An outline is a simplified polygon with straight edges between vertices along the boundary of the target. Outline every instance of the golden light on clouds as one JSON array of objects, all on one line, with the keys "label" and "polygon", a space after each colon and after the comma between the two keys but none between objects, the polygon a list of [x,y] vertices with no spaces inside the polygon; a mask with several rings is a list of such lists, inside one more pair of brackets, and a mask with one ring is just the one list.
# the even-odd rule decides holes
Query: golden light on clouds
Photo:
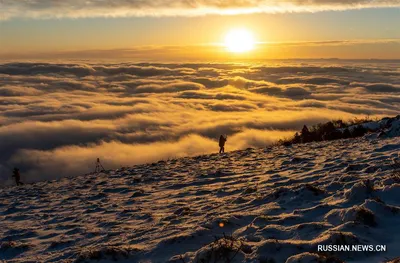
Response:
[{"label": "golden light on clouds", "polygon": [[149,16],[192,16],[213,15],[217,14],[222,15],[247,14],[256,13],[275,13],[308,12],[370,8],[400,7],[400,0],[354,0],[350,1],[346,0],[287,0],[283,1],[273,0],[257,0],[225,1],[203,0],[196,1],[176,0],[157,0],[151,1],[129,0],[116,0],[112,1],[96,0],[87,1],[73,0],[56,1],[52,0],[18,1],[12,0],[2,0],[0,3],[0,20],[4,20],[16,17],[47,18],[54,18],[71,17],[75,18],[90,17],[125,17],[134,16],[138,17]]},{"label": "golden light on clouds", "polygon": [[250,51],[254,49],[255,43],[254,37],[251,31],[248,30],[243,28],[234,28],[236,29],[232,29],[226,34],[225,39],[225,47],[226,47],[228,51],[235,53],[241,53]]}]

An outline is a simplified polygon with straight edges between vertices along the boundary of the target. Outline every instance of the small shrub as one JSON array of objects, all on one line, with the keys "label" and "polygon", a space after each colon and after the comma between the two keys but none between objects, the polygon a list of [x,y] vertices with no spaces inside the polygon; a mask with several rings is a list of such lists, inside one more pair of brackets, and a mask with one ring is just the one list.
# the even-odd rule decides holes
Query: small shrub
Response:
[{"label": "small shrub", "polygon": [[285,188],[279,188],[273,192],[272,195],[273,199],[275,199],[275,200],[279,198],[285,193],[287,192],[287,189]]},{"label": "small shrub", "polygon": [[245,253],[249,248],[248,246],[245,246],[244,242],[231,236],[224,235],[224,237],[217,239],[208,246],[208,250],[196,259],[195,263],[204,263],[223,262],[228,263],[232,262],[235,257],[241,252]]},{"label": "small shrub", "polygon": [[372,194],[375,191],[374,184],[368,179],[363,182],[367,189],[366,190],[368,194]]},{"label": "small shrub", "polygon": [[357,237],[352,234],[344,234],[340,232],[339,231],[338,235],[335,235],[332,243],[334,245],[352,245],[360,242]]},{"label": "small shrub", "polygon": [[257,192],[257,186],[249,186],[244,190],[244,194],[249,194]]},{"label": "small shrub", "polygon": [[99,249],[94,249],[88,250],[80,254],[78,258],[75,261],[75,263],[80,263],[85,262],[88,260],[101,260],[105,259],[110,258],[115,261],[122,259],[128,259],[131,253],[140,251],[136,248],[126,247],[111,246],[107,246]]},{"label": "small shrub", "polygon": [[351,133],[352,137],[361,137],[365,135],[368,131],[364,126],[360,125],[357,126],[353,129]]},{"label": "small shrub", "polygon": [[379,203],[384,204],[386,203],[379,197],[374,197],[371,199]]},{"label": "small shrub", "polygon": [[361,207],[356,211],[356,221],[364,224],[369,226],[373,226],[373,227],[377,225],[376,221],[375,216],[371,210]]},{"label": "small shrub", "polygon": [[68,245],[72,243],[74,241],[68,240],[61,240],[57,241],[53,241],[49,246],[49,249],[57,249],[65,245]]},{"label": "small shrub", "polygon": [[317,196],[318,195],[323,194],[326,192],[323,190],[319,189],[319,188],[314,186],[310,184],[306,184],[305,186],[307,190],[311,191],[313,194]]},{"label": "small shrub", "polygon": [[378,121],[378,119],[377,118],[373,119],[370,118],[370,116],[366,116],[364,117],[358,118],[356,117],[353,119],[349,121],[348,126],[357,125],[359,125],[373,121]]},{"label": "small shrub", "polygon": [[29,248],[31,246],[27,244],[14,241],[5,241],[0,243],[0,251],[5,251],[9,249],[20,249],[25,250]]},{"label": "small shrub", "polygon": [[345,262],[338,258],[334,256],[328,254],[322,253],[316,253],[320,256],[319,260],[321,260],[318,262],[325,263],[345,263]]},{"label": "small shrub", "polygon": [[286,147],[291,146],[293,143],[289,140],[282,140],[281,142],[281,146],[282,145]]},{"label": "small shrub", "polygon": [[345,139],[351,138],[351,136],[352,136],[350,131],[347,127],[343,132],[342,134],[342,138]]},{"label": "small shrub", "polygon": [[262,257],[258,259],[259,261],[259,263],[276,263],[275,259],[267,257]]}]

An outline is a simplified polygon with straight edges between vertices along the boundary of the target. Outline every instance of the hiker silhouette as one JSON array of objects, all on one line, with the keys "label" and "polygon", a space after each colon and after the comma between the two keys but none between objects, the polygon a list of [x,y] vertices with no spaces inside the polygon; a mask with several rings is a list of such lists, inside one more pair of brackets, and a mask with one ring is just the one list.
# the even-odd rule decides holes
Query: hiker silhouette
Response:
[{"label": "hiker silhouette", "polygon": [[24,184],[20,181],[20,175],[19,170],[18,168],[14,168],[12,177],[15,177],[15,181],[17,186],[22,185]]},{"label": "hiker silhouette", "polygon": [[225,151],[224,147],[227,140],[227,136],[224,137],[223,135],[220,135],[219,142],[219,146],[220,148],[219,153],[224,153],[224,149]]}]

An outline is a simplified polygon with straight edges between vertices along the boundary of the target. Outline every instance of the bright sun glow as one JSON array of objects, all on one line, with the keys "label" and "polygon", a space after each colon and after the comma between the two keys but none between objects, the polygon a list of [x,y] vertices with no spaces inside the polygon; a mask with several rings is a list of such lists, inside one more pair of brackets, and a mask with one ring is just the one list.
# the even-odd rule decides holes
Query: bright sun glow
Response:
[{"label": "bright sun glow", "polygon": [[240,53],[252,50],[254,48],[255,42],[252,33],[245,29],[232,29],[232,30],[228,32],[225,38],[225,45],[230,52]]}]

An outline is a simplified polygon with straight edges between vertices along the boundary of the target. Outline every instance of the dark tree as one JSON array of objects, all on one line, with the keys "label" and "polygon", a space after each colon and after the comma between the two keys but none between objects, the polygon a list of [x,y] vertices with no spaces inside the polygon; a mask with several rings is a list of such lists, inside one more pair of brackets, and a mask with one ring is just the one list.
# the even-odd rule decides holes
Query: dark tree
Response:
[{"label": "dark tree", "polygon": [[355,127],[351,133],[352,135],[352,137],[359,137],[364,136],[367,132],[368,131],[364,126],[360,125],[359,125]]},{"label": "dark tree", "polygon": [[342,136],[344,139],[351,138],[352,135],[351,134],[350,130],[347,128],[343,131]]},{"label": "dark tree", "polygon": [[301,141],[302,143],[306,143],[311,141],[311,134],[307,126],[305,125],[304,125],[301,132]]}]

